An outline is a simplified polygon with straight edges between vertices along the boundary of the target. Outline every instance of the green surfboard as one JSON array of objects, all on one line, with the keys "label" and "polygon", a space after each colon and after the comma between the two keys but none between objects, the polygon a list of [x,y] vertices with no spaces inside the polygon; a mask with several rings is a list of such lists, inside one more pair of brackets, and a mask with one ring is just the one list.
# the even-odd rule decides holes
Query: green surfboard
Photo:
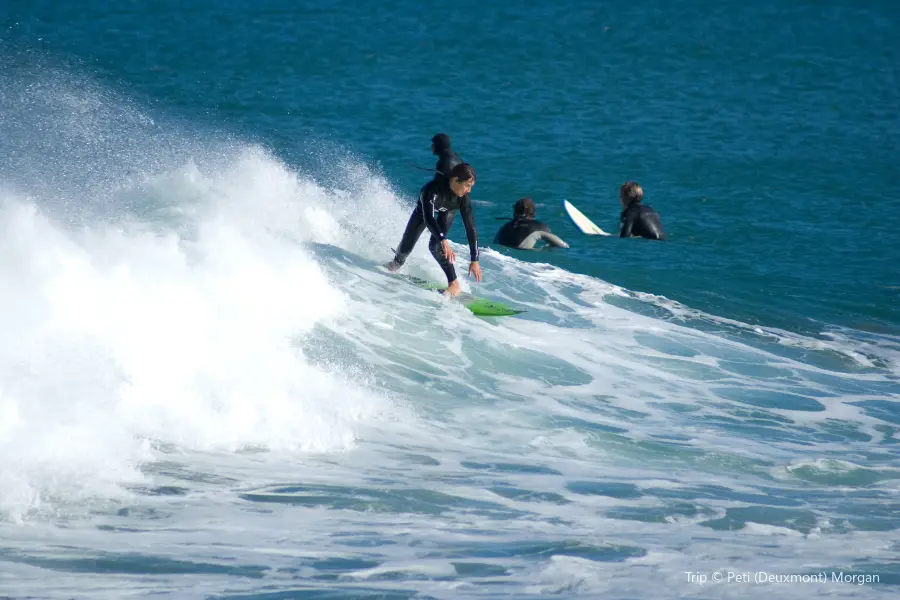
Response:
[{"label": "green surfboard", "polygon": [[[523,310],[515,309],[502,303],[488,299],[479,297],[470,294],[462,293],[452,299],[461,303],[473,313],[478,316],[510,316],[520,314],[526,312]],[[441,292],[446,286],[411,276],[402,275],[397,276],[408,281],[421,288]]]}]

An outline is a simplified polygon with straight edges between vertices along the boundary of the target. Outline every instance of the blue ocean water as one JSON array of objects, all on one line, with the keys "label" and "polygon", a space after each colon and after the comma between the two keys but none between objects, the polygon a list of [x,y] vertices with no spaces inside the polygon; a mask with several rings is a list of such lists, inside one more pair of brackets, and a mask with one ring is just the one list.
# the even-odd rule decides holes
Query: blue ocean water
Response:
[{"label": "blue ocean water", "polygon": [[[37,0],[0,7],[0,508],[0,596],[50,598],[486,598],[490,597],[731,598],[889,597],[897,594],[900,516],[900,281],[898,275],[900,212],[897,6],[890,2],[734,1],[475,3],[224,2],[60,3]],[[469,290],[528,309],[521,317],[487,320],[378,270],[401,236],[439,131],[479,173],[474,195],[485,279]],[[639,180],[670,236],[666,243],[580,235],[561,210],[567,198],[607,231],[617,230],[619,184]],[[527,194],[569,249],[521,252],[490,244],[516,199]],[[423,237],[405,269],[411,275],[440,278]],[[469,267],[462,222],[453,227],[460,274]]]}]

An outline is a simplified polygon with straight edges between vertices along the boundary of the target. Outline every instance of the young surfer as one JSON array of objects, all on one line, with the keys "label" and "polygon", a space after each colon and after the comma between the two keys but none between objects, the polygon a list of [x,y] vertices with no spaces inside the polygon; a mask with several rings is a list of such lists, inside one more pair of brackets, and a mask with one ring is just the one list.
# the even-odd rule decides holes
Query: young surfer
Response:
[{"label": "young surfer", "polygon": [[481,281],[482,273],[479,263],[479,251],[476,227],[469,194],[475,183],[476,178],[474,168],[465,162],[452,167],[446,178],[435,178],[424,185],[420,190],[416,206],[410,217],[398,248],[393,259],[385,265],[390,271],[397,271],[405,262],[426,227],[430,231],[429,250],[446,275],[448,287],[442,292],[456,297],[461,291],[454,266],[455,256],[447,236],[457,211],[461,213],[466,231],[470,252],[469,274],[474,276],[476,281]]}]

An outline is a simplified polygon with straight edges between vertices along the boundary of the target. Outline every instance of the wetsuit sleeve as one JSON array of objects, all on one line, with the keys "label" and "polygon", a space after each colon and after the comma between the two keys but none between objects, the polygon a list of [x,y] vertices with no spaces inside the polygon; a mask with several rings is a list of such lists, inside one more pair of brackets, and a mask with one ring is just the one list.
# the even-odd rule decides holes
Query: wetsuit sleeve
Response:
[{"label": "wetsuit sleeve", "polygon": [[634,224],[635,218],[639,211],[627,210],[622,213],[622,222],[620,234],[620,238],[624,238],[631,237]]},{"label": "wetsuit sleeve", "polygon": [[440,240],[445,240],[445,233],[441,228],[434,216],[436,195],[430,190],[425,188],[420,192],[419,199],[420,209],[422,213],[425,224],[430,233]]},{"label": "wetsuit sleeve", "polygon": [[470,260],[474,262],[479,260],[479,253],[477,232],[472,208],[472,204],[468,194],[466,194],[460,204],[460,211],[465,228],[470,250]]}]

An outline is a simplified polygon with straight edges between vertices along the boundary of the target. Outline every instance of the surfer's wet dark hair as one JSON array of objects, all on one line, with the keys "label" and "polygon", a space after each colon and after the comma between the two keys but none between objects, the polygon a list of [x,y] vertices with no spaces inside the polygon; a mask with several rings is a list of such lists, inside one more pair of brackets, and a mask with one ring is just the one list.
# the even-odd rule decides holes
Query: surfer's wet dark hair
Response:
[{"label": "surfer's wet dark hair", "polygon": [[448,179],[452,179],[454,178],[461,182],[467,182],[471,180],[474,182],[476,176],[474,168],[469,163],[460,163],[453,168],[448,175]]},{"label": "surfer's wet dark hair", "polygon": [[531,198],[527,197],[523,197],[516,202],[514,206],[514,217],[523,217],[527,219],[533,219],[536,212],[535,204]]},{"label": "surfer's wet dark hair", "polygon": [[638,203],[642,202],[643,192],[641,187],[636,181],[628,181],[621,186],[620,191],[620,197],[628,206],[634,203]]}]

